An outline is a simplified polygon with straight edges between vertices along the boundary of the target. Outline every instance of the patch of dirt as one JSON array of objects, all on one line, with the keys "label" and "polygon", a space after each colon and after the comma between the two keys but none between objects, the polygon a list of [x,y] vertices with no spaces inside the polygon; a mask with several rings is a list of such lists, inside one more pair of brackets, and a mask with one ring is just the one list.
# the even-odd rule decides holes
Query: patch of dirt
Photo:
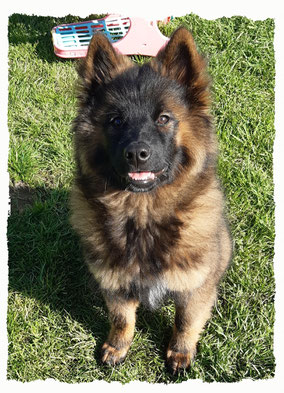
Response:
[{"label": "patch of dirt", "polygon": [[23,212],[27,207],[32,205],[35,200],[36,195],[36,191],[32,189],[26,185],[22,182],[18,182],[13,185],[9,186],[9,190],[11,209],[11,213],[15,212],[13,211]]}]

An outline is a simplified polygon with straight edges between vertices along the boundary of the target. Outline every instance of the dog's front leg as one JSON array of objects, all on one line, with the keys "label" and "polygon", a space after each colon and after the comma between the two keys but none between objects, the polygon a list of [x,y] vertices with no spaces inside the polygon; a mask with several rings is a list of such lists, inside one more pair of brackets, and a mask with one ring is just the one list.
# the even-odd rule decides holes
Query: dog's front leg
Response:
[{"label": "dog's front leg", "polygon": [[207,321],[210,317],[212,307],[216,298],[216,285],[212,282],[207,282],[201,287],[195,290],[192,294],[188,293],[181,293],[175,298],[176,310],[175,323],[172,337],[167,350],[167,364],[171,372],[174,374],[180,370],[188,368],[191,364],[196,352],[196,346],[200,335]]},{"label": "dog's front leg", "polygon": [[117,364],[123,361],[129,349],[133,338],[136,318],[136,311],[138,304],[138,300],[128,300],[115,296],[110,296],[106,294],[105,299],[108,308],[111,325],[111,329],[108,337],[102,348],[102,362],[111,365]]}]

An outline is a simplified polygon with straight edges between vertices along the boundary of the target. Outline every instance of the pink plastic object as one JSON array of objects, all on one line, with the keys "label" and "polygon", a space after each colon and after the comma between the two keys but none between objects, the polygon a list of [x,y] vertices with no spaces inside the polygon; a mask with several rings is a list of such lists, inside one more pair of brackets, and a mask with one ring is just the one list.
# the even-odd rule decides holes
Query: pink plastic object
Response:
[{"label": "pink plastic object", "polygon": [[57,26],[52,29],[52,36],[55,54],[60,57],[65,58],[77,58],[86,56],[89,44],[92,37],[96,32],[101,32],[107,36],[115,49],[120,53],[126,55],[136,54],[137,55],[156,56],[159,50],[170,40],[160,32],[155,21],[146,21],[145,19],[137,17],[130,18],[116,15],[110,15],[102,19],[61,25]]},{"label": "pink plastic object", "polygon": [[138,17],[130,18],[131,24],[129,30],[125,37],[113,44],[113,47],[117,49],[121,53],[126,55],[135,54],[139,55],[156,56],[160,49],[165,46],[169,39],[162,34],[158,28],[157,23],[153,21],[147,21],[144,19]]}]

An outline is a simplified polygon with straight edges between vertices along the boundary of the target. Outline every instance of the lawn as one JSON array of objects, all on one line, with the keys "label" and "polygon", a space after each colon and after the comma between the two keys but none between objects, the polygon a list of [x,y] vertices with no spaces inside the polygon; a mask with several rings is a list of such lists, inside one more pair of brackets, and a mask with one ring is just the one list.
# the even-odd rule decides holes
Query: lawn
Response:
[{"label": "lawn", "polygon": [[[254,380],[272,378],[275,370],[273,349],[274,301],[275,286],[273,269],[274,241],[273,160],[274,126],[274,23],[272,19],[253,21],[244,17],[222,18],[208,21],[192,14],[173,19],[168,25],[160,28],[165,35],[169,35],[182,24],[191,30],[201,51],[207,56],[213,83],[213,110],[220,147],[219,172],[227,197],[228,216],[234,241],[234,256],[232,264],[221,284],[217,304],[199,343],[197,356],[191,370],[174,378],[165,371],[164,356],[174,317],[173,303],[169,302],[155,313],[139,308],[134,342],[124,363],[115,367],[101,366],[100,361],[100,348],[106,337],[109,325],[105,306],[82,261],[80,245],[68,222],[68,197],[74,169],[72,146],[71,124],[76,114],[76,61],[58,59],[53,52],[50,30],[55,25],[77,21],[81,18],[70,15],[64,18],[42,17],[13,14],[9,20],[9,95],[8,124],[10,136],[9,162],[11,209],[8,224],[9,264],[9,298],[7,322],[9,345],[7,379],[22,381],[43,380],[49,378],[70,383],[99,380],[127,382],[136,380],[154,383],[177,383],[190,379],[200,379],[204,381],[234,382],[249,378]],[[141,63],[147,59],[135,56],[132,60]]]}]

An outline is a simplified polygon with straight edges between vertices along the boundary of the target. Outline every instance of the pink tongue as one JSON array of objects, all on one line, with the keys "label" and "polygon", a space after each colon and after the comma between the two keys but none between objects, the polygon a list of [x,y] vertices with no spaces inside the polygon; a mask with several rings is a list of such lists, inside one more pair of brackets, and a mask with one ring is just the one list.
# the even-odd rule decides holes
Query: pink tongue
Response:
[{"label": "pink tongue", "polygon": [[129,177],[134,180],[154,180],[155,178],[155,177],[154,173],[150,172],[131,172],[133,173],[128,173]]}]

